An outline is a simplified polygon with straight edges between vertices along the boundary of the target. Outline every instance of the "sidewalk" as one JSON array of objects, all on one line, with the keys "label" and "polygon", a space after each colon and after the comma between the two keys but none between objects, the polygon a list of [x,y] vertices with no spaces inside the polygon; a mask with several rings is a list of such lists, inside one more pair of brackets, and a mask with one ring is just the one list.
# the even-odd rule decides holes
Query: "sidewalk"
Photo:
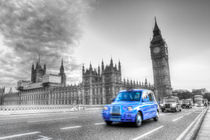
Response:
[{"label": "sidewalk", "polygon": [[197,136],[196,140],[210,140],[210,109],[208,109],[208,110],[202,124]]}]

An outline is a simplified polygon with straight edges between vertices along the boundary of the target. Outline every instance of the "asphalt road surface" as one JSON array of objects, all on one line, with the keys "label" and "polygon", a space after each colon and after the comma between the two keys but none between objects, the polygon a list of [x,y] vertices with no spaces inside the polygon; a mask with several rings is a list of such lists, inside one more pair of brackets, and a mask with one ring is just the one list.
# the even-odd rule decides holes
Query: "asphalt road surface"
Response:
[{"label": "asphalt road surface", "polygon": [[116,123],[111,126],[107,126],[103,121],[101,114],[101,110],[94,110],[73,112],[51,113],[34,114],[14,115],[0,115],[0,140],[8,139],[15,140],[74,140],[141,140],[151,140],[177,140],[178,137],[183,134],[188,127],[202,111],[204,108],[195,107],[191,109],[183,109],[182,112],[172,113],[160,113],[160,118],[157,122],[150,120],[145,121],[141,127],[137,128],[131,124],[127,124]]}]

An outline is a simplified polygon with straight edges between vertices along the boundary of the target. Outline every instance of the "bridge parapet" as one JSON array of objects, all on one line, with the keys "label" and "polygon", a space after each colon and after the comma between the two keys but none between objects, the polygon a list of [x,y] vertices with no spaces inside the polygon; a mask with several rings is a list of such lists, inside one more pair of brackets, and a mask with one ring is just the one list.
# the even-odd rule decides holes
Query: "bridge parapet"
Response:
[{"label": "bridge parapet", "polygon": [[85,110],[89,110],[102,109],[103,107],[103,105],[6,105],[4,106],[0,106],[0,115],[3,114],[22,114],[33,113],[56,112],[65,112],[74,111]]}]

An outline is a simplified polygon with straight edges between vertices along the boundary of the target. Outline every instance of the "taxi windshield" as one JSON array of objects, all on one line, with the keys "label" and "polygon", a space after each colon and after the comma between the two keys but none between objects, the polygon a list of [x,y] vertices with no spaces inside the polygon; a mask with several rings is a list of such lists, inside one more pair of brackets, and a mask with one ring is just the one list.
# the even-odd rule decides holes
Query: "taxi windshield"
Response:
[{"label": "taxi windshield", "polygon": [[141,91],[128,91],[124,92],[120,92],[117,96],[115,100],[116,101],[140,101],[141,93]]},{"label": "taxi windshield", "polygon": [[184,100],[183,103],[190,103],[190,101],[188,100]]},{"label": "taxi windshield", "polygon": [[164,102],[176,102],[176,99],[170,98],[172,99],[165,99]]}]

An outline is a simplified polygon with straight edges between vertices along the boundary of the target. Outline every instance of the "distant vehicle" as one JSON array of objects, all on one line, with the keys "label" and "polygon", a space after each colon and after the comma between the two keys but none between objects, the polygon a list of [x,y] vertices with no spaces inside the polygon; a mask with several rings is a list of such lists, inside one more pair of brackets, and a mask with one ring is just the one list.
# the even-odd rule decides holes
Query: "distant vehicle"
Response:
[{"label": "distant vehicle", "polygon": [[193,104],[193,103],[192,99],[184,99],[182,102],[181,107],[184,108],[192,108]]},{"label": "distant vehicle", "polygon": [[154,94],[151,90],[141,89],[133,89],[131,90],[124,90],[119,92],[117,96],[111,104],[105,105],[102,111],[102,114],[103,118],[107,125],[111,125],[113,121],[114,122],[130,122],[134,123],[137,127],[141,125],[143,120],[154,119],[154,121],[157,121],[159,117],[159,108],[155,98]]},{"label": "distant vehicle", "polygon": [[194,102],[195,106],[199,107],[203,107],[204,106],[204,102],[203,95],[194,95]]},{"label": "distant vehicle", "polygon": [[208,99],[205,98],[204,101],[204,106],[206,106],[207,108],[208,104]]},{"label": "distant vehicle", "polygon": [[162,112],[169,111],[175,112],[183,110],[181,109],[181,105],[178,97],[174,96],[167,96],[169,97],[164,97],[163,99],[163,103],[159,106],[161,106],[161,110]]}]

